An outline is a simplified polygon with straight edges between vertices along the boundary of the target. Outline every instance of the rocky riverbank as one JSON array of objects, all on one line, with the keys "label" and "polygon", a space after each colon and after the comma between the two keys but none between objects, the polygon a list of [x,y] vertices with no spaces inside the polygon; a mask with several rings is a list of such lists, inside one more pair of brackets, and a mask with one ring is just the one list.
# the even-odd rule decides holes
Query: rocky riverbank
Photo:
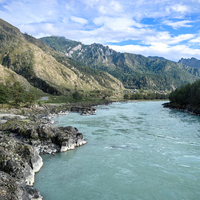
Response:
[{"label": "rocky riverbank", "polygon": [[45,106],[41,107],[35,106],[37,107],[29,108],[4,110],[5,113],[0,115],[0,188],[0,200],[6,200],[10,199],[19,200],[40,200],[42,197],[37,189],[33,188],[35,173],[39,171],[43,164],[42,159],[40,155],[45,153],[52,154],[69,150],[74,149],[79,146],[86,144],[86,141],[84,141],[83,134],[79,132],[77,128],[69,126],[67,127],[58,127],[52,124],[51,118],[59,115],[66,114],[71,111],[78,112],[83,115],[94,114],[97,110],[91,107],[76,106],[68,108],[51,107]]},{"label": "rocky riverbank", "polygon": [[163,107],[172,109],[181,111],[187,113],[194,115],[200,116],[200,108],[198,107],[197,107],[190,105],[184,106],[172,104],[170,103],[171,102],[162,104],[163,106]]}]

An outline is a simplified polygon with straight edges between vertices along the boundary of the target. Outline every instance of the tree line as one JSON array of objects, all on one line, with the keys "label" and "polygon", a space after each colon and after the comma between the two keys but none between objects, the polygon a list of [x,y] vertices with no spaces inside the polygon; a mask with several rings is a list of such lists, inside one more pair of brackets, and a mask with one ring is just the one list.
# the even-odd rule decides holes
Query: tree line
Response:
[{"label": "tree line", "polygon": [[175,104],[173,105],[182,106],[180,107],[184,108],[188,105],[196,106],[200,107],[200,79],[198,80],[191,84],[192,83],[185,84],[175,90],[171,92],[169,96],[170,104]]},{"label": "tree line", "polygon": [[167,94],[151,93],[146,94],[148,93],[142,93],[136,92],[138,93],[130,94],[132,95],[126,94],[124,95],[124,99],[129,100],[147,100],[162,99],[168,99],[169,97],[169,95]]}]

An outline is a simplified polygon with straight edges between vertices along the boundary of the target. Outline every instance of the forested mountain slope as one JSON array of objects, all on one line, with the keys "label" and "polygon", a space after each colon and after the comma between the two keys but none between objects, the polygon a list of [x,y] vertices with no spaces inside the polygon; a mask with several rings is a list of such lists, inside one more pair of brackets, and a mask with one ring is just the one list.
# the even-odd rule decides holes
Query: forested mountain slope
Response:
[{"label": "forested mountain slope", "polygon": [[120,53],[113,50],[106,46],[98,44],[85,45],[79,42],[66,39],[63,37],[57,37],[54,36],[50,37],[41,38],[40,40],[58,52],[65,56],[76,60],[80,62],[84,63],[91,68],[95,69],[99,69],[107,72],[119,79],[123,83],[126,88],[158,89],[163,90],[167,89],[170,90],[179,87],[184,83],[193,82],[199,78],[199,70],[195,71],[191,67],[178,63],[173,62],[165,59],[155,59],[147,58],[141,55],[132,54],[128,53]]}]

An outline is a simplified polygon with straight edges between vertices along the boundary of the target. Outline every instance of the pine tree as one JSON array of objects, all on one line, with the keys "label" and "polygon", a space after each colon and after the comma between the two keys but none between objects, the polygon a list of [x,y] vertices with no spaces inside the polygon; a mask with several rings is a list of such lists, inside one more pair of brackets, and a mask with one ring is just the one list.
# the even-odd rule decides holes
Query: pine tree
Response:
[{"label": "pine tree", "polygon": [[17,107],[18,105],[18,104],[24,101],[25,94],[25,90],[24,89],[19,82],[15,82],[13,85],[12,90],[13,88],[13,93],[14,101],[16,105]]}]

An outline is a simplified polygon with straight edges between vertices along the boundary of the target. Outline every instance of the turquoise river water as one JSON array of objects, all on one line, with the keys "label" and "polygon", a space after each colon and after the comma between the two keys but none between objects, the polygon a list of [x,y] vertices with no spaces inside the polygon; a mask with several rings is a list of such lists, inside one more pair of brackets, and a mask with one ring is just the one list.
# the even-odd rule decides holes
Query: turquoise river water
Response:
[{"label": "turquoise river water", "polygon": [[43,155],[44,165],[40,172],[36,174],[36,182],[33,187],[39,189],[45,200],[176,200],[200,200],[200,117],[191,115],[177,111],[162,107],[162,101],[150,101],[144,102],[114,103],[107,106],[104,105],[97,107],[97,114],[89,116],[82,116],[77,113],[73,113],[55,118],[57,126],[76,126],[83,134],[87,144],[70,151],[53,155]]}]

